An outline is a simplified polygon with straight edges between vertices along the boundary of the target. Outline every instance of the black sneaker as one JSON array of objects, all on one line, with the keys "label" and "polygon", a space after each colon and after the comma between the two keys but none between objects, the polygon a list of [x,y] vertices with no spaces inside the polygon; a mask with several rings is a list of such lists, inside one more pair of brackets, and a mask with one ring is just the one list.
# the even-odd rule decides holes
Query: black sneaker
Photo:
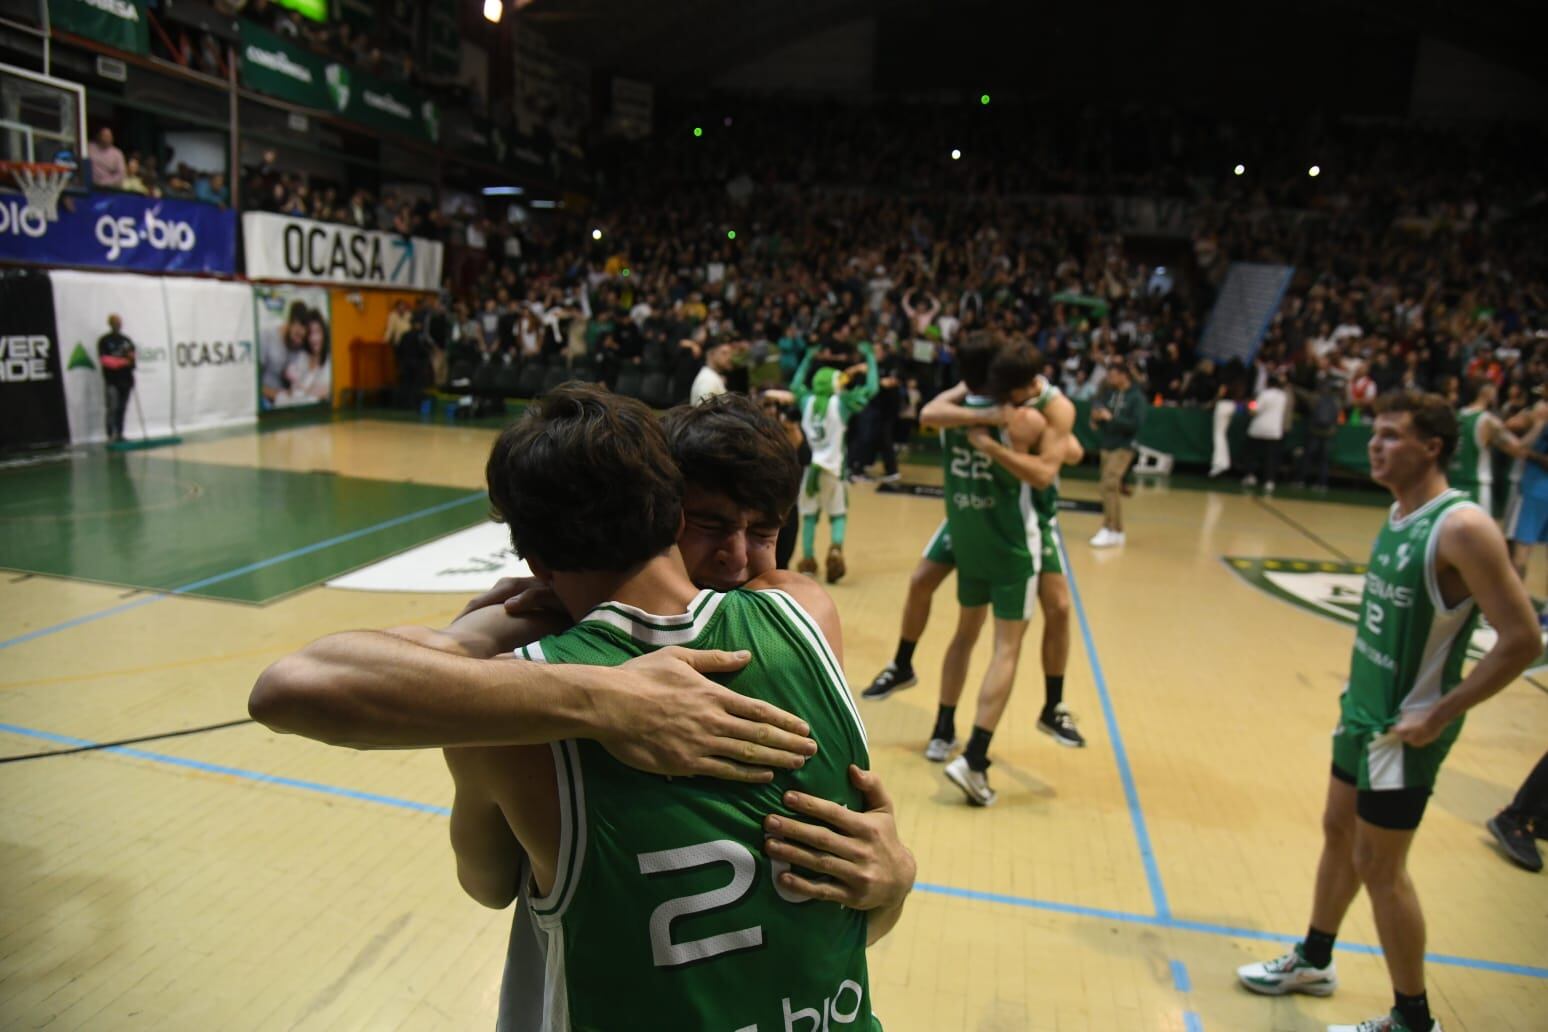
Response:
[{"label": "black sneaker", "polygon": [[1076,728],[1074,718],[1061,704],[1051,712],[1045,711],[1039,718],[1038,729],[1047,734],[1062,746],[1074,748],[1085,747],[1086,741]]},{"label": "black sneaker", "polygon": [[894,663],[889,663],[884,669],[862,693],[862,698],[872,700],[882,700],[897,691],[905,689],[917,684],[918,679],[913,670],[899,671]]},{"label": "black sneaker", "polygon": [[1503,812],[1488,821],[1486,825],[1508,857],[1520,866],[1532,872],[1540,872],[1543,868],[1543,861],[1532,835],[1522,821]]}]

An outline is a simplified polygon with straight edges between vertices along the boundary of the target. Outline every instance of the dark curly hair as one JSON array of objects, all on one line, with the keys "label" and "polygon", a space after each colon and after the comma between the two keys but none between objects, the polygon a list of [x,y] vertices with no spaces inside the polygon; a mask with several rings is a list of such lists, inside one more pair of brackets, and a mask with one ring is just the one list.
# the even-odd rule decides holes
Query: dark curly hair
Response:
[{"label": "dark curly hair", "polygon": [[756,511],[775,524],[782,523],[797,498],[802,472],[797,454],[777,421],[746,396],[728,393],[712,397],[699,404],[679,406],[663,415],[662,423],[673,459],[686,482],[727,496],[740,507]]},{"label": "dark curly hair", "polygon": [[682,519],[683,478],[673,459],[660,423],[644,404],[593,385],[565,384],[533,402],[519,420],[504,430],[494,444],[486,468],[487,490],[497,518],[509,526],[515,552],[557,572],[623,571],[661,554],[676,542]]}]

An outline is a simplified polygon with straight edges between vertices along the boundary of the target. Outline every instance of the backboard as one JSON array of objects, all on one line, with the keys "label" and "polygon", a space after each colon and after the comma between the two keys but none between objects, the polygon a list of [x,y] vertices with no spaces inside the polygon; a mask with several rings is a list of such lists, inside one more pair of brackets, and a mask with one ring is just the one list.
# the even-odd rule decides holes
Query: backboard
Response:
[{"label": "backboard", "polygon": [[[72,181],[71,186],[83,187],[86,152],[86,90],[81,84],[0,63],[0,160],[46,162],[73,165],[82,170]],[[12,184],[0,182],[0,189],[10,189]]]}]

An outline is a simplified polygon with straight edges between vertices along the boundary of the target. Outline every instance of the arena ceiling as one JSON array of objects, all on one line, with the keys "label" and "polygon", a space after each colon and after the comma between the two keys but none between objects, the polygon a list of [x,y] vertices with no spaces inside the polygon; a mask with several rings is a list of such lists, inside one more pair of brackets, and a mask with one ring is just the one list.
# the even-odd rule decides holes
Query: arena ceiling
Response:
[{"label": "arena ceiling", "polygon": [[[1086,0],[1078,6],[1030,4],[1022,0],[533,0],[518,13],[522,22],[536,26],[555,49],[595,67],[648,81],[670,90],[691,91],[705,87],[719,75],[752,62],[823,29],[874,16],[880,25],[878,60],[894,59],[914,36],[922,59],[940,55],[929,27],[943,24],[970,25],[993,50],[1008,36],[1023,44],[1027,65],[1037,64],[1039,43],[1054,38],[1061,49],[1100,42],[1169,48],[1183,55],[1199,53],[1202,44],[1210,56],[1254,60],[1254,50],[1284,49],[1286,27],[1294,40],[1356,36],[1411,43],[1430,35],[1547,82],[1540,46],[1548,20],[1540,0],[1272,0],[1247,6],[1236,0],[1178,0],[1140,4],[1127,0]],[[1317,54],[1314,49],[1304,55],[1308,74],[1324,72]]]}]

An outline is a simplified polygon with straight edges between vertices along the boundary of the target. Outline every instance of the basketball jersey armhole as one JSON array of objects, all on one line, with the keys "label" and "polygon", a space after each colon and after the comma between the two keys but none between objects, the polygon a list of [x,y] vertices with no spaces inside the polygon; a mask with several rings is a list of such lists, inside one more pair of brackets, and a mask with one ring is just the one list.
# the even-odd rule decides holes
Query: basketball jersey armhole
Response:
[{"label": "basketball jersey armhole", "polygon": [[1437,516],[1426,543],[1424,575],[1427,593],[1436,614],[1447,616],[1455,615],[1474,603],[1473,595],[1468,595],[1455,606],[1447,606],[1441,593],[1436,572],[1436,560],[1441,533],[1446,520],[1458,511],[1469,508],[1483,511],[1476,503],[1465,501],[1450,505]]},{"label": "basketball jersey armhole", "polygon": [[852,720],[862,746],[865,750],[867,763],[869,762],[869,747],[865,729],[839,663],[820,628],[809,614],[789,595],[779,588],[760,589],[757,594],[767,596],[775,600],[790,624],[807,644],[827,676],[826,680]]},{"label": "basketball jersey armhole", "polygon": [[[550,743],[558,802],[560,830],[554,882],[547,894],[531,893],[528,901],[534,923],[548,932],[557,929],[578,883],[585,859],[586,831],[584,781],[578,747],[574,740]],[[517,649],[514,655],[535,662],[548,663],[540,641]],[[530,860],[523,849],[523,858],[529,866]]]}]

